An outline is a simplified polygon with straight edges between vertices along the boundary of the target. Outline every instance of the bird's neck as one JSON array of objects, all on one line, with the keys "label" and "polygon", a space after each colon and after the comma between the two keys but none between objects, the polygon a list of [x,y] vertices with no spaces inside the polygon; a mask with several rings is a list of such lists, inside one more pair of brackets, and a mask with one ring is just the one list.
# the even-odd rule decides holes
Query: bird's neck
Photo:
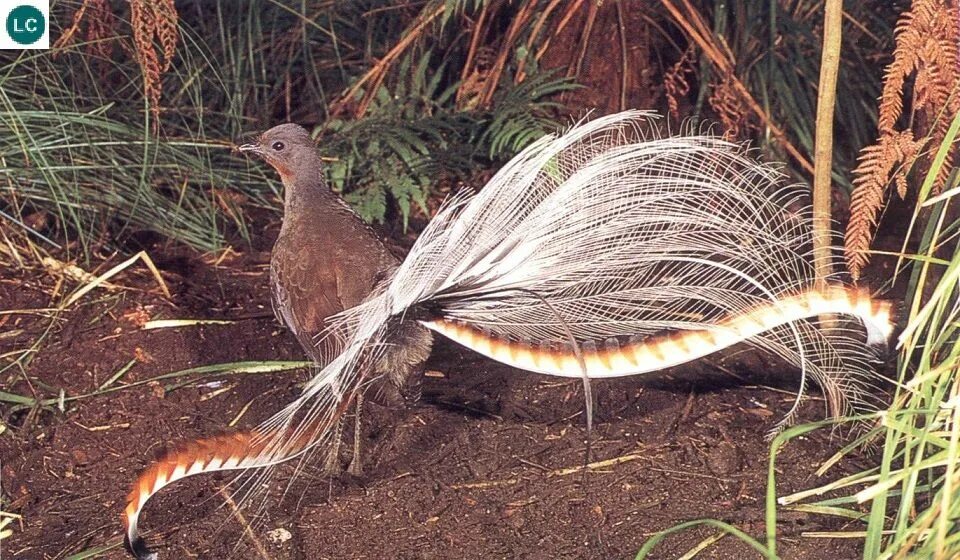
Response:
[{"label": "bird's neck", "polygon": [[315,228],[322,228],[327,218],[339,212],[340,207],[344,204],[337,194],[331,191],[319,168],[310,173],[299,173],[297,177],[283,176],[284,192],[284,211],[282,228],[287,229],[300,222],[310,223]]},{"label": "bird's neck", "polygon": [[305,212],[309,213],[329,199],[333,194],[330,190],[325,180],[319,155],[311,153],[298,155],[294,160],[281,165],[275,166],[280,175],[284,188],[284,215],[295,217]]}]

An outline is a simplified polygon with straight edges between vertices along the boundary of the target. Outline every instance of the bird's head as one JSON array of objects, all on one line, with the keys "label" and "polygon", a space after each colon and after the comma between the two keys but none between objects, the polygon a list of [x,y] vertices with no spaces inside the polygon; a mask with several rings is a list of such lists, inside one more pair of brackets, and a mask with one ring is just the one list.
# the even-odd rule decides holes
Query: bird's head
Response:
[{"label": "bird's head", "polygon": [[316,145],[306,129],[296,124],[288,123],[276,126],[260,134],[256,141],[243,144],[238,147],[239,152],[254,154],[262,158],[278,171],[284,181],[291,179],[299,172],[315,172],[314,166],[319,166],[320,160]]}]

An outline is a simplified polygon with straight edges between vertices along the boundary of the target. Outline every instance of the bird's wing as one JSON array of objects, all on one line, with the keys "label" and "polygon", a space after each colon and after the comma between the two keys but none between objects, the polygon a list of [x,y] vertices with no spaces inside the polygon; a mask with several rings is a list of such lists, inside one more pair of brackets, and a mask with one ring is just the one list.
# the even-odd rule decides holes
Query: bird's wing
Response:
[{"label": "bird's wing", "polygon": [[336,256],[334,260],[333,269],[337,287],[337,295],[345,310],[356,306],[366,300],[376,286],[388,278],[397,266],[397,260],[389,254],[380,240],[375,238],[362,239],[362,248],[358,251],[355,246],[348,249],[339,247],[335,249]]},{"label": "bird's wing", "polygon": [[281,259],[275,257],[271,264],[271,288],[273,305],[279,320],[291,330],[310,359],[322,365],[328,362],[333,352],[337,352],[337,345],[332,339],[319,346],[315,342],[316,335],[324,330],[327,318],[344,310],[344,304],[340,299],[340,275],[335,272],[336,260],[328,253],[314,249],[307,244],[296,257]]},{"label": "bird's wing", "polygon": [[359,305],[367,298],[375,286],[387,278],[398,263],[373,232],[363,222],[348,220],[336,230],[313,231],[295,241],[284,239],[278,241],[271,265],[271,282],[274,307],[279,319],[293,332],[310,358],[321,365],[328,363],[332,357],[341,350],[339,341],[334,337],[317,337],[325,331],[330,316]]}]

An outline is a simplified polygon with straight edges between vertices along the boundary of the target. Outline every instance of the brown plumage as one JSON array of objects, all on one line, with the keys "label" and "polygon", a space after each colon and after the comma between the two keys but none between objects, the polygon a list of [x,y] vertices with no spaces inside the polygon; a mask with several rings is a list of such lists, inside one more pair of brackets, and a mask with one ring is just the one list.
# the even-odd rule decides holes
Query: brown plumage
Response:
[{"label": "brown plumage", "polygon": [[329,359],[326,349],[315,346],[315,338],[324,328],[326,318],[361,303],[377,283],[383,280],[396,265],[397,261],[369,227],[326,185],[322,175],[321,162],[312,140],[303,128],[293,124],[277,126],[263,134],[259,142],[244,145],[241,150],[259,155],[279,172],[285,187],[283,224],[271,254],[270,279],[272,302],[277,318],[292,331],[309,357],[320,364]]},{"label": "brown plumage", "polygon": [[[317,337],[325,328],[327,318],[361,303],[377,284],[388,278],[399,263],[369,226],[327,185],[322,172],[322,162],[315,144],[306,129],[294,124],[283,124],[264,132],[255,143],[245,144],[239,150],[260,156],[278,171],[285,187],[283,224],[271,256],[270,279],[273,306],[278,318],[292,331],[309,357],[322,367],[339,349],[328,342],[326,347],[317,347]],[[382,382],[375,383],[370,396],[380,404],[394,405],[418,398],[422,364],[429,354],[432,338],[427,329],[411,322],[403,325],[396,337],[393,351],[387,354],[371,374]],[[357,470],[360,464],[355,461],[351,466]]]}]

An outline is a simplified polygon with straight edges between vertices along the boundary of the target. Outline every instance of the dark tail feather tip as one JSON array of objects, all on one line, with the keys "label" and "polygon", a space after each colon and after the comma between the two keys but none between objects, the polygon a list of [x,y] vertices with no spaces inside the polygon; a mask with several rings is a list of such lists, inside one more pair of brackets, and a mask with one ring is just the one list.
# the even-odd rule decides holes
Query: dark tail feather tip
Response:
[{"label": "dark tail feather tip", "polygon": [[131,543],[128,536],[124,535],[124,546],[128,552],[138,560],[158,560],[158,553],[150,551],[143,539],[138,537]]}]

